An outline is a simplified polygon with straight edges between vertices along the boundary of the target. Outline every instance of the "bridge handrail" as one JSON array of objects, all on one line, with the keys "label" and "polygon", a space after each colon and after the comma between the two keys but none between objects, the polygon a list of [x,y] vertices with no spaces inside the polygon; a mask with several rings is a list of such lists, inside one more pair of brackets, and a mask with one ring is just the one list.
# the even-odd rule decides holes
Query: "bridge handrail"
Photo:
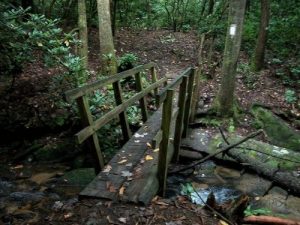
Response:
[{"label": "bridge handrail", "polygon": [[110,76],[101,79],[89,84],[84,85],[84,86],[73,89],[65,92],[65,99],[69,102],[75,100],[80,97],[88,94],[104,86],[126,78],[134,75],[147,69],[149,69],[153,68],[157,66],[156,63],[151,62],[151,63],[146,64],[144,65],[140,65],[132,69]]},{"label": "bridge handrail", "polygon": [[87,127],[86,127],[75,135],[77,138],[79,144],[80,144],[86,140],[86,139],[92,135],[104,125],[113,119],[120,114],[120,113],[125,111],[127,107],[139,100],[152,91],[167,81],[167,78],[162,78],[155,83],[149,86],[142,91],[136,94],[132,97],[105,114],[100,118],[96,120],[95,120],[93,124]]},{"label": "bridge handrail", "polygon": [[[119,115],[119,119],[123,136],[125,141],[129,140],[131,136],[128,120],[126,113],[126,109],[137,101],[139,100],[142,114],[142,118],[144,122],[148,119],[147,101],[145,96],[151,92],[156,96],[158,92],[158,88],[163,84],[167,82],[167,78],[163,78],[157,81],[155,66],[155,63],[150,63],[138,66],[134,68],[99,80],[81,87],[71,90],[65,92],[65,98],[69,103],[76,99],[83,127],[83,129],[76,134],[77,140],[80,144],[87,140],[89,148],[94,155],[96,172],[100,171],[104,166],[104,162],[102,152],[100,148],[98,137],[96,132],[104,125]],[[116,107],[103,115],[99,119],[93,120],[87,95],[98,89],[107,85],[112,83],[115,99]],[[134,75],[137,94],[125,101],[123,100],[122,91],[120,80]],[[143,88],[141,74],[140,73],[150,68],[152,84],[146,88]]]},{"label": "bridge handrail", "polygon": [[183,79],[184,76],[189,77],[192,73],[192,67],[189,67],[185,70],[170,83],[162,90],[158,93],[156,97],[157,97],[159,103],[162,103],[166,98],[168,89],[173,89],[177,87],[182,83]]}]

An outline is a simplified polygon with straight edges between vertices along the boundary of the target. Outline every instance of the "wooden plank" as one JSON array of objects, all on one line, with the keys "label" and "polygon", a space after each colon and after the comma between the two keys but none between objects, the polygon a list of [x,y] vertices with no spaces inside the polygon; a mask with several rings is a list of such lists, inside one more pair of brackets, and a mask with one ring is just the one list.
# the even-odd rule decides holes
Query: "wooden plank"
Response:
[{"label": "wooden plank", "polygon": [[195,74],[195,70],[196,69],[192,68],[192,72],[190,76],[189,77],[187,93],[188,93],[186,103],[184,116],[184,120],[183,124],[184,124],[183,128],[183,132],[182,136],[185,137],[187,136],[187,131],[189,122],[191,107],[192,98],[193,94],[193,89]]},{"label": "wooden plank", "polygon": [[161,127],[162,133],[162,140],[160,146],[158,162],[158,178],[159,182],[160,190],[159,192],[161,196],[165,196],[166,184],[167,172],[168,164],[167,159],[169,144],[170,129],[170,125],[172,120],[172,109],[174,90],[170,89],[167,92],[167,96],[163,106],[162,123]]},{"label": "wooden plank", "polygon": [[[148,114],[147,107],[146,97],[145,96],[143,97],[138,101],[140,101],[140,105],[142,113],[142,118],[143,122],[146,122],[148,118]],[[143,90],[141,75],[140,71],[139,73],[136,73],[135,76],[136,85],[136,89],[138,92],[142,92]]]},{"label": "wooden plank", "polygon": [[[102,154],[99,143],[98,137],[96,133],[95,133],[88,139],[87,144],[90,151],[93,156],[95,167],[96,172],[99,172],[104,166],[103,154]],[[93,121],[91,113],[89,104],[87,99],[86,96],[83,96],[79,98],[78,97],[77,102],[82,123],[84,127],[93,125]]]},{"label": "wooden plank", "polygon": [[82,143],[84,141],[90,136],[92,135],[105,124],[113,119],[122,112],[129,106],[136,102],[137,101],[145,95],[149,93],[154,89],[158,87],[163,83],[165,82],[167,78],[163,78],[161,79],[155,83],[144,89],[142,92],[138,93],[128,100],[124,102],[120,105],[114,108],[114,109],[107,113],[103,116],[95,121],[94,120],[94,124],[87,127],[82,130],[76,134],[78,142],[78,143]]},{"label": "wooden plank", "polygon": [[195,82],[192,98],[191,106],[191,110],[189,122],[191,123],[194,122],[195,118],[195,116],[197,108],[197,104],[199,99],[200,83],[201,82],[199,69],[197,67],[195,70]]},{"label": "wooden plank", "polygon": [[[119,118],[121,127],[124,140],[126,142],[130,139],[131,135],[131,130],[130,130],[128,121],[125,110],[119,114]],[[120,81],[118,81],[113,83],[114,94],[116,103],[116,105],[121,105],[123,102],[123,97],[121,91],[122,90],[121,88]]]},{"label": "wooden plank", "polygon": [[183,77],[183,81],[180,86],[178,103],[179,111],[178,117],[177,117],[175,129],[174,140],[176,140],[174,143],[174,150],[173,161],[176,162],[178,161],[179,157],[179,153],[181,142],[182,135],[183,129],[183,123],[185,108],[186,102],[186,98],[187,84],[188,78],[189,77],[185,76]]},{"label": "wooden plank", "polygon": [[[130,173],[134,173],[134,169],[139,163],[145,153],[150,148],[146,145],[148,141],[150,143],[160,129],[160,127],[162,116],[162,110],[160,109],[155,112],[141,128],[130,139],[115,155],[111,161],[107,164],[105,168],[110,168],[109,172],[101,171],[98,175],[80,194],[81,198],[89,197],[93,197],[113,200],[115,201],[119,200],[118,192],[121,187],[126,184],[123,183],[129,180],[121,174],[125,171]],[[111,192],[107,186],[111,183],[116,191],[117,192]]]},{"label": "wooden plank", "polygon": [[[152,83],[158,82],[157,81],[157,75],[155,67],[152,67],[151,70],[151,77]],[[155,103],[157,109],[158,109],[160,105],[159,101],[158,92],[158,88],[156,88],[155,90],[154,88]]]},{"label": "wooden plank", "polygon": [[150,64],[142,65],[138,66],[132,69],[119,73],[115,75],[109,76],[97,81],[75,89],[65,92],[65,98],[67,102],[70,102],[80,97],[81,96],[86,95],[109,84],[110,84],[133,75],[137,73],[153,67],[157,65],[154,63],[148,63]]}]

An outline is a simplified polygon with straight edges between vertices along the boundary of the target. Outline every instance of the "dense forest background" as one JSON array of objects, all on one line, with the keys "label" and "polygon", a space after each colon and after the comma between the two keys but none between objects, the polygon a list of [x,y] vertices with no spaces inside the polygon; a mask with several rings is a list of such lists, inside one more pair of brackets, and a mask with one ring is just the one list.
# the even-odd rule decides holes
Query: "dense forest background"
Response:
[{"label": "dense forest background", "polygon": [[[246,207],[248,196],[235,204],[214,205],[219,210],[229,210],[230,214],[222,213],[235,221],[236,216],[231,209],[238,203],[236,209],[242,208],[238,219],[248,216],[261,214],[281,216],[287,212],[290,219],[299,219],[299,196],[300,82],[300,0],[290,0],[130,0],[1,0],[0,7],[0,224],[40,224],[44,222],[56,224],[118,224],[200,224],[199,216],[207,220],[216,219],[213,215],[207,216],[189,200],[196,188],[211,188],[211,180],[201,182],[205,173],[217,177],[213,182],[221,182],[222,188],[217,190],[228,191],[227,184],[233,184],[249,195],[252,201],[266,200],[266,205],[258,205],[256,209]],[[78,194],[96,175],[94,170],[97,159],[86,152],[88,145],[76,143],[74,136],[82,127],[79,106],[84,105],[92,112],[85,117],[95,121],[124,101],[128,100],[155,81],[148,73],[155,74],[159,78],[167,77],[169,84],[188,67],[192,67],[190,75],[199,78],[194,86],[190,81],[188,88],[198,94],[190,98],[191,115],[186,117],[189,127],[192,146],[186,146],[181,167],[200,156],[194,148],[203,147],[200,162],[212,147],[218,149],[250,133],[250,144],[235,149],[243,149],[246,156],[240,161],[224,161],[224,155],[194,166],[192,172],[173,173],[167,182],[173,196],[168,199],[155,198],[146,208],[93,200],[82,202],[77,199]],[[156,67],[116,83],[123,96],[116,99],[115,83],[92,92],[80,101],[67,102],[66,92],[153,61]],[[126,142],[119,119],[114,119],[99,129],[91,131],[94,143],[99,140],[106,164]],[[144,125],[143,105],[137,102],[125,108],[127,134],[135,132]],[[158,107],[154,91],[143,97],[144,110],[154,116]],[[109,192],[123,194],[125,190],[123,186],[117,191],[109,182],[106,188]],[[281,203],[279,214],[274,214],[268,209]],[[155,159],[150,154],[140,159],[140,164]],[[147,142],[147,150],[154,154],[160,151]],[[123,157],[119,164],[129,163]],[[235,190],[226,196],[231,197],[236,194]],[[269,150],[262,158],[262,150]],[[187,76],[182,81],[187,86]],[[280,179],[274,178],[278,171]],[[197,176],[201,181],[193,182]],[[250,163],[242,160],[251,158]]]},{"label": "dense forest background", "polygon": [[[161,70],[161,75],[179,71],[166,71],[177,63],[182,66],[196,65],[201,68],[203,79],[209,83],[212,80],[220,80],[220,74],[226,78],[226,71],[221,70],[223,52],[228,26],[229,2],[213,0],[163,0],[127,1],[123,0],[107,1],[77,1],[69,0],[35,1],[31,0],[15,1],[4,0],[0,3],[1,22],[0,49],[1,59],[0,64],[1,78],[1,135],[8,141],[17,137],[22,140],[35,135],[40,136],[64,131],[79,126],[76,106],[65,103],[63,96],[65,90],[85,84],[105,75],[112,74],[131,68],[135,65],[156,60]],[[289,109],[281,114],[289,119],[294,127],[299,127],[299,85],[300,80],[299,51],[300,36],[299,31],[299,1],[246,1],[245,14],[239,20],[243,24],[241,51],[237,68],[244,86],[252,92],[259,86],[264,88],[261,78],[267,76],[283,88],[276,98]],[[106,90],[98,93],[91,99],[91,108],[96,114],[100,112],[97,105],[102,104],[102,109],[112,107],[108,103],[113,92]],[[131,124],[138,124],[138,106],[129,109]],[[166,57],[158,50],[162,46],[168,48]],[[139,40],[138,35],[145,41],[139,45],[135,45],[135,41]],[[181,37],[182,42],[179,46],[176,37]],[[154,43],[149,43],[156,38],[150,35],[158,34]],[[227,98],[233,102],[233,94]],[[221,90],[220,96],[226,96]],[[120,133],[116,127],[114,133]],[[148,56],[143,50],[149,51]],[[219,90],[216,85],[213,90]]]}]

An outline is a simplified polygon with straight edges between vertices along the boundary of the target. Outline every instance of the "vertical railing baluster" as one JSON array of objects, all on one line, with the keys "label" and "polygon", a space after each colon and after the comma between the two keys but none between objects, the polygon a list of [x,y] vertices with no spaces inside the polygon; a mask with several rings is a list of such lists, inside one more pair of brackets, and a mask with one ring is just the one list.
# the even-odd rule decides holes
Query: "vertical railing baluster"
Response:
[{"label": "vertical railing baluster", "polygon": [[199,68],[195,69],[195,79],[194,83],[195,83],[193,90],[192,100],[191,107],[191,112],[189,122],[194,122],[197,108],[198,101],[199,99],[200,83],[201,82],[200,77]]},{"label": "vertical railing baluster", "polygon": [[165,195],[166,185],[167,174],[168,162],[168,155],[170,128],[172,116],[172,109],[174,90],[170,89],[168,90],[167,91],[167,96],[165,100],[163,105],[162,120],[161,128],[162,132],[162,139],[160,145],[159,155],[158,162],[158,177],[160,188],[160,193],[163,197]]},{"label": "vertical railing baluster", "polygon": [[[145,96],[139,100],[142,113],[142,118],[143,122],[146,122],[148,118],[148,114],[147,107],[146,97]],[[141,75],[140,71],[139,73],[135,74],[136,88],[137,91],[140,92],[143,90]]]},{"label": "vertical railing baluster", "polygon": [[187,75],[182,77],[182,82],[180,85],[178,101],[179,112],[177,118],[175,127],[174,140],[174,149],[173,162],[177,162],[178,161],[180,148],[182,135],[183,129],[183,124],[184,116],[186,101],[187,82],[188,80]]},{"label": "vertical railing baluster", "polygon": [[187,97],[185,109],[184,118],[184,124],[182,137],[186,137],[187,135],[188,126],[189,122],[191,107],[192,98],[193,94],[193,89],[195,74],[195,70],[194,68],[190,69],[192,70],[190,75],[189,77],[187,93]]},{"label": "vertical railing baluster", "polygon": [[[125,110],[119,114],[119,118],[121,127],[124,140],[126,142],[130,139],[131,135],[131,131],[130,130],[126,113],[126,110]],[[113,87],[116,104],[117,105],[119,105],[123,103],[122,89],[121,88],[120,81],[117,81],[113,83]]]},{"label": "vertical railing baluster", "polygon": [[[100,148],[98,137],[96,132],[90,137],[89,137],[87,141],[88,147],[92,155],[94,156],[93,159],[97,159],[97,161],[95,161],[95,169],[96,173],[100,172],[102,168],[103,170],[104,164],[103,155]],[[81,118],[82,124],[84,127],[93,125],[93,121],[92,116],[90,109],[90,107],[86,96],[82,96],[76,99],[78,105],[79,111]]]},{"label": "vertical railing baluster", "polygon": [[[152,67],[151,70],[151,75],[152,83],[158,82],[157,81],[157,75],[155,67]],[[156,88],[155,90],[154,88],[155,103],[157,109],[158,109],[160,104],[159,101],[158,92],[158,88]]]}]

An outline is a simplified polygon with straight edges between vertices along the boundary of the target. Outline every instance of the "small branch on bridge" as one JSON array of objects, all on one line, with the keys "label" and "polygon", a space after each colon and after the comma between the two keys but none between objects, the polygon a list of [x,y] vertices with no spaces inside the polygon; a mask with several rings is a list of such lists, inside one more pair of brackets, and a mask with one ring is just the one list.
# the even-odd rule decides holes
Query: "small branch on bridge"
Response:
[{"label": "small branch on bridge", "polygon": [[191,169],[200,164],[212,158],[221,153],[225,153],[231,149],[236,147],[250,139],[251,139],[257,136],[263,132],[262,130],[258,130],[258,131],[252,133],[237,142],[227,146],[218,151],[207,156],[202,159],[195,162],[187,166],[180,169],[175,170],[171,171],[168,173],[169,175],[178,173]]}]

